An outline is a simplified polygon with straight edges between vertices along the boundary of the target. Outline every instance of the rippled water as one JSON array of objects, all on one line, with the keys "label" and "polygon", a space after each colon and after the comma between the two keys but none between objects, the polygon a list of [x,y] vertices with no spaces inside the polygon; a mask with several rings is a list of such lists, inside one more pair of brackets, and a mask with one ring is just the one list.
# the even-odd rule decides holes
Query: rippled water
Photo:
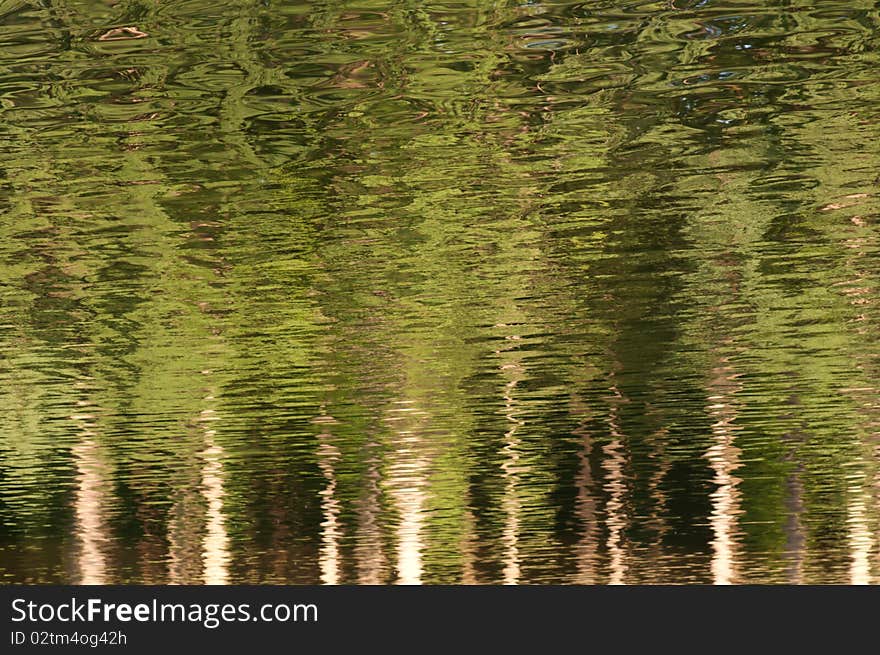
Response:
[{"label": "rippled water", "polygon": [[0,19],[0,579],[6,582],[583,583],[880,582],[880,412],[878,344],[880,312],[880,10],[873,0],[666,0],[654,2],[378,2],[1,0]]}]

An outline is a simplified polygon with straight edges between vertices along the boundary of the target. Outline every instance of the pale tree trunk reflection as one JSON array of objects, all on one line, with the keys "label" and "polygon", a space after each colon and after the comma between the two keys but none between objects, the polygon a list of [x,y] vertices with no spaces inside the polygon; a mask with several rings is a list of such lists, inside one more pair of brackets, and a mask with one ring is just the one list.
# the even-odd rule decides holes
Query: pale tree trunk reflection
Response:
[{"label": "pale tree trunk reflection", "polygon": [[429,461],[423,450],[424,446],[419,430],[425,422],[426,413],[417,407],[415,401],[403,400],[396,402],[386,419],[391,425],[395,434],[392,460],[387,470],[386,485],[398,511],[399,519],[397,527],[397,584],[410,585],[421,584],[423,571],[422,555],[423,549],[424,507],[427,496],[426,491]]},{"label": "pale tree trunk reflection", "polygon": [[[107,500],[106,478],[108,473],[106,465],[102,459],[94,430],[94,416],[86,412],[69,417],[81,425],[79,442],[72,449],[76,464],[77,474],[77,484],[74,503],[79,550],[77,561],[79,583],[83,585],[101,585],[109,583],[107,557],[105,550],[108,544],[107,528],[103,513]],[[87,405],[81,401],[80,405]]]},{"label": "pale tree trunk reflection", "polygon": [[504,458],[502,467],[505,484],[502,505],[505,521],[502,537],[504,548],[504,558],[503,581],[505,585],[518,585],[521,576],[519,547],[521,503],[518,493],[519,480],[523,469],[520,463],[520,442],[517,436],[517,430],[525,423],[516,416],[516,407],[512,393],[520,378],[517,374],[523,372],[519,364],[508,364],[504,368],[509,371],[513,371],[515,377],[506,384],[504,389],[505,417],[511,425],[509,430],[505,433],[502,451]]},{"label": "pale tree trunk reflection", "polygon": [[216,431],[207,427],[217,419],[216,412],[210,408],[200,413],[200,422],[204,427],[204,438],[205,448],[201,454],[203,461],[201,487],[206,506],[206,518],[205,535],[203,539],[203,584],[223,585],[228,584],[229,542],[223,508],[225,494],[223,476],[223,461],[225,453],[224,448],[215,441]]},{"label": "pale tree trunk reflection", "polygon": [[612,442],[603,446],[604,459],[603,466],[606,472],[605,490],[610,494],[606,507],[608,534],[606,546],[610,559],[609,563],[610,575],[607,584],[614,585],[621,585],[625,583],[625,576],[628,568],[623,534],[627,524],[627,519],[625,507],[626,484],[624,471],[626,458],[622,441],[616,438]]},{"label": "pale tree trunk reflection", "polygon": [[611,387],[614,395],[611,399],[612,404],[609,414],[608,423],[612,440],[602,448],[604,456],[602,467],[605,472],[605,481],[604,488],[609,497],[605,509],[608,534],[605,546],[609,556],[609,574],[608,585],[621,585],[625,583],[625,578],[628,568],[624,535],[629,522],[625,503],[627,494],[626,475],[626,450],[618,416],[619,403],[627,401],[615,385]]},{"label": "pale tree trunk reflection", "polygon": [[848,490],[847,517],[848,537],[851,561],[850,568],[850,585],[866,585],[871,583],[870,557],[873,544],[873,536],[869,528],[867,504],[868,495],[865,485],[866,481],[864,476],[860,474],[853,476]]},{"label": "pale tree trunk reflection", "polygon": [[740,480],[732,474],[740,465],[741,450],[735,445],[736,431],[734,424],[737,414],[732,398],[741,387],[733,368],[726,364],[726,359],[722,358],[722,364],[714,369],[709,385],[709,414],[715,421],[712,426],[712,444],[705,455],[714,473],[715,491],[711,494],[712,508],[710,522],[713,534],[712,546],[713,552],[711,567],[714,585],[734,584],[737,580],[737,543],[738,517],[741,512],[741,493],[738,487]]},{"label": "pale tree trunk reflection", "polygon": [[[872,583],[872,552],[876,553],[877,581],[880,581],[880,544],[876,541],[880,530],[875,518],[872,522],[871,515],[880,516],[878,501],[880,485],[880,445],[873,445],[869,438],[878,439],[876,414],[878,390],[871,382],[869,372],[868,385],[860,388],[848,388],[843,390],[855,399],[866,418],[854,445],[858,454],[851,463],[847,489],[847,537],[850,554],[849,581],[851,585],[866,585]],[[842,291],[853,308],[853,315],[850,320],[856,334],[855,343],[864,343],[876,334],[872,311],[875,300],[872,294],[874,276],[872,270],[873,253],[876,249],[876,237],[860,230],[844,243],[851,251],[847,264],[857,274],[842,285]],[[858,353],[854,369],[865,372],[875,371],[874,351]],[[853,216],[850,221],[858,228],[866,228],[868,224],[861,216]],[[872,513],[871,504],[876,508]]]},{"label": "pale tree trunk reflection", "polygon": [[[340,542],[342,534],[339,517],[342,505],[336,497],[337,484],[336,473],[336,466],[340,458],[340,452],[336,445],[332,443],[332,435],[326,430],[318,436],[318,464],[327,484],[320,493],[323,519],[321,525],[321,542],[319,559],[321,582],[327,585],[337,585],[340,581]],[[331,417],[323,416],[316,420],[321,423],[336,423]]]},{"label": "pale tree trunk reflection", "polygon": [[854,452],[848,464],[842,468],[846,476],[846,535],[849,558],[849,583],[855,585],[880,584],[880,433],[878,429],[880,423],[876,416],[878,389],[867,386],[842,390],[853,396],[864,419],[859,431],[854,437],[851,446]]}]

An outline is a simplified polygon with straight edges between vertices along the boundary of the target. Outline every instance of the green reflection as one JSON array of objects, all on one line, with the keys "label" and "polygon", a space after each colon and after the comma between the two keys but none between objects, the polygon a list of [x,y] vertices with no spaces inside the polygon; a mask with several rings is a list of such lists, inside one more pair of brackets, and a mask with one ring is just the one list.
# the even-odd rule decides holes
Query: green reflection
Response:
[{"label": "green reflection", "polygon": [[873,2],[477,2],[53,2],[0,2],[0,284],[0,579],[6,582],[289,583],[872,583],[880,576],[880,452],[877,380],[878,40],[880,13]]}]

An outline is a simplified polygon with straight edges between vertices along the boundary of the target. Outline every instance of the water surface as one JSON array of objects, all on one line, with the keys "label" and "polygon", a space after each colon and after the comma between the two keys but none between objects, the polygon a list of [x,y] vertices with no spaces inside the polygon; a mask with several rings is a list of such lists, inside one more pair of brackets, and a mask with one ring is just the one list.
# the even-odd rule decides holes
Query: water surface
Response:
[{"label": "water surface", "polygon": [[382,2],[1,0],[0,5],[0,582],[116,583],[868,583],[880,581],[880,242],[880,10],[873,0],[679,0],[615,2]]}]

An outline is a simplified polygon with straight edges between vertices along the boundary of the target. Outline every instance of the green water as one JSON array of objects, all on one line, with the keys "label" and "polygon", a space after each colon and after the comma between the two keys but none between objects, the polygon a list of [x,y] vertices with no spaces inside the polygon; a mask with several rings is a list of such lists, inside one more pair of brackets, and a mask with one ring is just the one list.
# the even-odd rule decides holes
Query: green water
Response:
[{"label": "green water", "polygon": [[880,7],[872,0],[667,0],[652,2],[380,2],[1,0],[0,5],[0,582],[161,583],[859,583],[880,581],[880,257]]}]

